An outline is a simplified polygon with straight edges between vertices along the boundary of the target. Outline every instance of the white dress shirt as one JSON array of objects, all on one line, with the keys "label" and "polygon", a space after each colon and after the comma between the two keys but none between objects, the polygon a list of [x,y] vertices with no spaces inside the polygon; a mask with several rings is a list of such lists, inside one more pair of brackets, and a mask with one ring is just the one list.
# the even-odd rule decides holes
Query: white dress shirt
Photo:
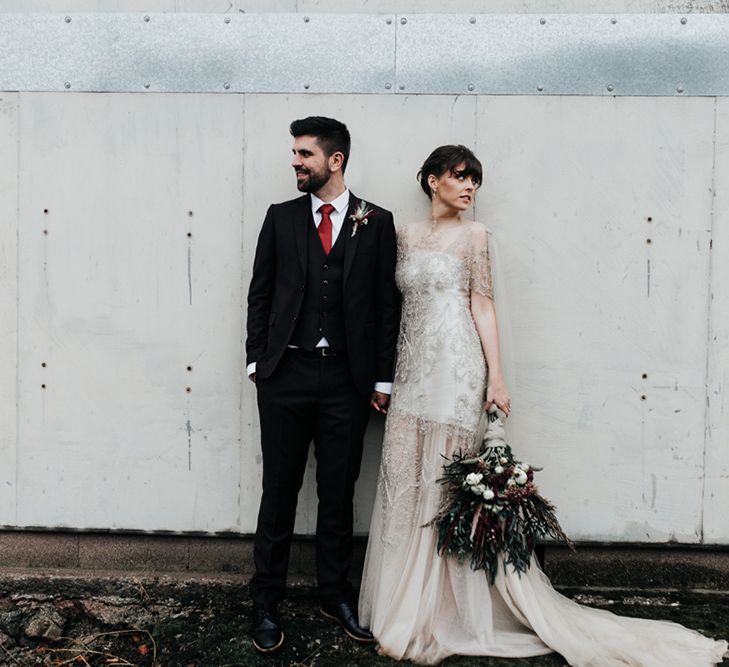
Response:
[{"label": "white dress shirt", "polygon": [[[325,204],[329,203],[335,208],[330,214],[330,218],[332,223],[332,246],[334,245],[344,224],[346,214],[349,206],[350,193],[347,187],[344,192],[330,202],[325,202],[312,193],[311,196],[311,202],[312,214],[317,230],[322,218],[322,214],[319,209]],[[373,390],[383,393],[390,394],[392,390],[392,383],[388,382],[377,382]],[[247,366],[246,371],[249,377],[255,372],[256,366],[256,362],[252,362]],[[318,348],[329,347],[329,343],[324,336],[318,342],[316,346]],[[288,347],[294,348],[297,346],[289,345]]]}]

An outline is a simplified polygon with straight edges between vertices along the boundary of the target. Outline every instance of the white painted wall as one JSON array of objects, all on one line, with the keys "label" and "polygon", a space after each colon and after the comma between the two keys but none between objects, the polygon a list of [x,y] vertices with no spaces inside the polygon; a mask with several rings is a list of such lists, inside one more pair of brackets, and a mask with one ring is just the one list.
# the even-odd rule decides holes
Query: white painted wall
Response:
[{"label": "white painted wall", "polygon": [[[261,480],[255,389],[242,377],[245,299],[259,226],[269,203],[297,196],[289,164],[289,121],[315,112],[345,119],[355,140],[348,178],[352,190],[393,210],[399,223],[423,217],[427,204],[414,179],[423,158],[438,144],[460,142],[473,147],[485,163],[486,179],[475,212],[498,236],[507,297],[514,415],[509,426],[513,444],[529,461],[544,465],[541,490],[558,504],[566,529],[577,539],[648,542],[729,543],[724,507],[729,503],[729,414],[724,396],[729,375],[729,199],[721,186],[729,179],[729,106],[724,98],[664,98],[354,95],[49,94],[0,92],[0,410],[0,526],[253,532]],[[546,11],[726,11],[725,4],[648,2],[498,3],[322,2],[83,1],[53,2],[0,0],[1,11]],[[366,533],[377,472],[382,423],[374,418],[357,493],[356,531]],[[316,494],[310,469],[301,496],[297,532],[314,532]]]},{"label": "white painted wall", "polygon": [[[348,181],[353,191],[392,209],[400,223],[424,216],[427,205],[414,180],[418,165],[433,146],[460,141],[474,147],[485,163],[487,177],[477,205],[477,217],[496,231],[508,297],[515,411],[511,427],[513,444],[532,462],[543,465],[542,490],[558,503],[567,529],[577,538],[636,541],[729,542],[729,530],[721,512],[729,497],[726,411],[723,407],[729,325],[724,290],[726,197],[720,188],[729,167],[727,106],[710,98],[656,98],[58,94],[23,93],[3,96],[0,116],[2,219],[0,296],[2,363],[0,428],[2,524],[20,526],[252,532],[261,478],[254,387],[241,380],[244,302],[258,229],[268,203],[297,195],[289,165],[289,120],[315,112],[346,119],[355,138]],[[358,496],[356,530],[366,532],[378,463],[381,422],[370,434]],[[315,528],[315,490],[310,475],[302,494],[297,530],[308,534]]]}]

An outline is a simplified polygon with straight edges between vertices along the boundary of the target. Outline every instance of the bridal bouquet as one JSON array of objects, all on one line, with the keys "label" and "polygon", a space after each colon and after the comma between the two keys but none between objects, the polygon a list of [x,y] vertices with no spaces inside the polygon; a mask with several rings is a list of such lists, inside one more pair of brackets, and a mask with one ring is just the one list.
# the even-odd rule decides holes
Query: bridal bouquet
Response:
[{"label": "bridal bouquet", "polygon": [[500,555],[504,556],[504,566],[510,565],[518,572],[525,572],[528,568],[536,540],[547,536],[572,547],[572,543],[562,530],[556,517],[554,505],[540,495],[534,481],[535,468],[516,459],[504,438],[503,413],[494,406],[483,414],[477,432],[477,442],[483,443],[476,456],[467,456],[458,451],[445,465],[443,477],[439,480],[444,486],[441,508],[437,515],[428,525],[434,525],[438,534],[438,551],[440,555],[456,555],[461,561],[470,555],[471,568],[484,570],[493,585],[495,579]]}]

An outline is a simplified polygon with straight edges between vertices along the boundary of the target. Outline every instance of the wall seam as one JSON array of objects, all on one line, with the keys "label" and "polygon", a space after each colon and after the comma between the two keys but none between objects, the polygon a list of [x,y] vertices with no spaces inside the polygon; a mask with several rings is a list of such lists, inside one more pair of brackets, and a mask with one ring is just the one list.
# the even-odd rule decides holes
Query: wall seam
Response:
[{"label": "wall seam", "polygon": [[247,138],[246,111],[247,95],[242,93],[241,98],[242,103],[241,107],[243,132],[241,148],[240,194],[241,217],[240,224],[240,256],[241,260],[239,269],[240,297],[240,337],[239,346],[242,362],[240,372],[238,410],[239,408],[239,436],[238,440],[239,460],[237,511],[237,526],[239,533],[242,526],[242,479],[244,459],[243,453],[244,413],[243,405],[244,395],[244,385],[248,380],[246,372],[247,357],[245,351],[246,325],[246,315],[247,291],[244,283],[245,267],[243,262],[245,255],[245,184]]},{"label": "wall seam", "polygon": [[15,372],[15,456],[14,487],[14,524],[18,525],[18,517],[19,459],[20,420],[20,312],[20,221],[21,175],[21,105],[22,94],[19,90],[17,94],[16,119],[16,176],[17,180],[16,193],[16,216],[15,220],[16,226],[16,265],[15,269],[16,277],[16,316],[15,343],[16,349]]},{"label": "wall seam", "polygon": [[707,315],[706,340],[705,371],[704,388],[705,392],[704,411],[704,430],[702,460],[702,482],[701,491],[700,542],[704,544],[705,530],[704,522],[705,518],[707,461],[708,446],[711,440],[710,381],[710,374],[712,351],[712,341],[713,327],[712,323],[713,283],[713,254],[712,250],[715,215],[716,193],[716,150],[717,128],[718,98],[714,96],[713,117],[712,145],[711,194],[711,202],[709,216],[709,230],[707,281],[708,286],[706,311]]}]

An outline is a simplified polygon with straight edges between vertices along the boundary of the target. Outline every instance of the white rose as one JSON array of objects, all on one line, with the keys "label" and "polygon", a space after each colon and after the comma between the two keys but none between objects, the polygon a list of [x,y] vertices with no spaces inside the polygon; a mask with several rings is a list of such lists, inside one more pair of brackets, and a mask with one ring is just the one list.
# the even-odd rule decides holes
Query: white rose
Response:
[{"label": "white rose", "polygon": [[489,500],[493,499],[495,495],[491,488],[487,487],[486,487],[482,495],[484,499],[488,501]]},{"label": "white rose", "polygon": [[503,473],[504,469],[501,465],[499,465],[494,468],[494,472],[497,474],[499,474]]},{"label": "white rose", "polygon": [[477,495],[481,495],[485,492],[487,487],[485,485],[481,484],[477,484],[471,488],[472,492]]},{"label": "white rose", "polygon": [[508,463],[508,459],[504,457],[501,457],[499,461],[502,465],[506,465]]},{"label": "white rose", "polygon": [[468,485],[473,486],[477,485],[482,481],[483,475],[479,473],[471,473],[466,476],[466,481]]},{"label": "white rose", "polygon": [[516,476],[516,480],[517,484],[522,485],[526,483],[528,479],[527,474],[523,471],[519,471],[519,472]]}]

